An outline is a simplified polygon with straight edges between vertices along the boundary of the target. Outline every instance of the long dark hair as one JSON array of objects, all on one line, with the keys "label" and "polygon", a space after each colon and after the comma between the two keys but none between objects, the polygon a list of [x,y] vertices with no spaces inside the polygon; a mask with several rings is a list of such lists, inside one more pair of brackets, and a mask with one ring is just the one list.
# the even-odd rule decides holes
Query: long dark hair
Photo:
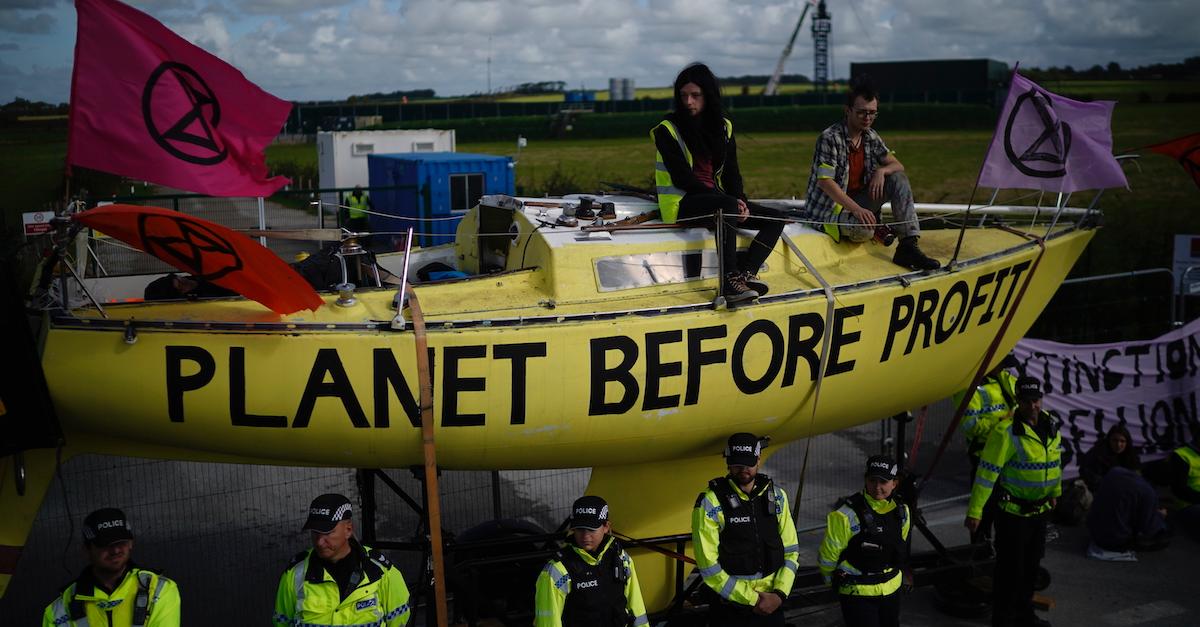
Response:
[{"label": "long dark hair", "polygon": [[[722,154],[716,148],[723,145],[725,141],[724,113],[721,101],[719,81],[706,64],[697,62],[686,66],[678,75],[674,83],[673,107],[675,122],[682,132],[685,142],[692,151],[707,155]],[[680,93],[682,88],[691,82],[700,88],[704,98],[704,106],[697,121],[688,114],[683,104]]]}]

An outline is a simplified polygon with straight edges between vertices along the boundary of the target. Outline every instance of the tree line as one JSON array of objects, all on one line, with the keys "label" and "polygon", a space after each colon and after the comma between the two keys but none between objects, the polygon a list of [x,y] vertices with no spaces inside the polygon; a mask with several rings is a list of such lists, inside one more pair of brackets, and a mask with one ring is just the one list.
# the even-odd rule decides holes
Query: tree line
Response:
[{"label": "tree line", "polygon": [[1021,73],[1034,81],[1059,80],[1193,80],[1200,79],[1200,56],[1189,57],[1178,63],[1145,65],[1134,68],[1122,68],[1120,64],[1113,61],[1104,66],[1097,64],[1085,69],[1077,69],[1069,65],[1061,67],[1053,66],[1046,68],[1021,68]]}]

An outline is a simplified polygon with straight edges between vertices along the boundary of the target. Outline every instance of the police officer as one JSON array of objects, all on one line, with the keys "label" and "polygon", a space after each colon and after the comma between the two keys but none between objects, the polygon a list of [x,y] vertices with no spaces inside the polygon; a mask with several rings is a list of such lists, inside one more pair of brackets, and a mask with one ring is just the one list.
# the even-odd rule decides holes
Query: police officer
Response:
[{"label": "police officer", "polygon": [[904,571],[909,552],[910,511],[893,493],[898,484],[898,467],[893,459],[882,454],[868,458],[866,469],[864,490],[839,500],[838,508],[828,514],[826,533],[819,550],[819,569],[826,583],[832,586],[838,595],[845,623],[849,627],[872,626],[899,626],[900,590],[909,577]]},{"label": "police officer", "polygon": [[1167,467],[1171,489],[1177,500],[1178,509],[1172,512],[1171,525],[1181,529],[1200,541],[1200,436],[1189,443],[1177,448],[1168,456]]},{"label": "police officer", "polygon": [[333,625],[354,625],[371,624],[386,627],[398,627],[406,624],[410,618],[409,593],[400,571],[382,554],[359,543],[353,536],[352,505],[342,494],[323,494],[312,501],[304,530],[310,530],[313,548],[298,554],[281,576],[275,603],[274,624],[281,627],[302,624]]},{"label": "police officer", "polygon": [[83,521],[83,550],[90,564],[76,580],[67,585],[43,613],[43,627],[82,626],[86,625],[165,627],[180,625],[180,596],[176,583],[155,571],[137,566],[131,559],[134,542],[131,526],[121,509],[105,508],[90,513]]},{"label": "police officer", "polygon": [[996,561],[993,576],[993,626],[1048,626],[1049,622],[1034,615],[1032,603],[1034,582],[1043,556],[1047,519],[1061,492],[1061,444],[1058,421],[1041,408],[1042,394],[1039,381],[1032,377],[1019,377],[1016,389],[1018,406],[1013,419],[1000,424],[991,432],[981,456],[970,498],[965,525],[974,533],[978,528],[983,507],[996,487],[1000,492],[995,528]]},{"label": "police officer", "polygon": [[373,204],[369,196],[364,191],[360,184],[346,197],[346,207],[344,215],[343,227],[354,232],[363,232],[369,229],[368,217],[368,210],[373,209]]},{"label": "police officer", "polygon": [[1168,456],[1168,473],[1173,494],[1182,502],[1188,505],[1200,505],[1200,437],[1176,449]]},{"label": "police officer", "polygon": [[[1018,366],[1017,359],[1010,353],[988,373],[975,389],[963,415],[959,428],[966,441],[970,473],[970,483],[973,484],[981,453],[992,430],[1000,422],[1011,419],[1017,405],[1015,393],[1016,378],[1008,369]],[[971,536],[972,543],[981,543],[990,539],[995,507],[995,496],[984,507],[979,528]],[[954,400],[957,405],[965,392],[955,394]]]},{"label": "police officer", "polygon": [[768,476],[757,473],[763,441],[751,433],[736,433],[729,437],[724,454],[729,474],[710,480],[707,490],[698,496],[692,518],[692,536],[697,567],[709,591],[719,596],[710,604],[709,625],[716,626],[784,625],[782,605],[790,593],[798,566],[799,551],[795,528],[784,491],[776,486]]},{"label": "police officer", "polygon": [[546,565],[537,578],[535,590],[535,627],[622,627],[647,625],[648,621],[634,565],[630,557],[610,534],[611,528],[608,505],[605,500],[597,496],[584,496],[574,502],[570,519],[571,536],[567,544]]}]

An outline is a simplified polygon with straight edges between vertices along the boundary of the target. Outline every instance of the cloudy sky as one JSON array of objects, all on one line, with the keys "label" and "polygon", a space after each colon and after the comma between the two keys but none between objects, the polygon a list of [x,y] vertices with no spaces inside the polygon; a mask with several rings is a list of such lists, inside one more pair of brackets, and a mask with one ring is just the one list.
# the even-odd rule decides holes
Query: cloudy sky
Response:
[{"label": "cloudy sky", "polygon": [[[493,88],[525,82],[560,80],[572,87],[606,88],[610,77],[632,77],[638,86],[666,86],[685,63],[704,60],[721,76],[771,73],[805,0],[133,0],[129,3],[157,18],[174,31],[239,68],[248,78],[281,98],[296,100],[335,99],[358,93],[433,88],[440,97],[485,91],[490,83]],[[833,75],[846,76],[851,61],[984,57],[1036,66],[1071,65],[1079,69],[1115,61],[1126,67],[1179,60],[1200,54],[1200,23],[1192,0],[826,0],[833,17]],[[68,99],[76,24],[74,4],[68,0],[0,0],[0,103],[16,97],[60,103]],[[803,31],[786,71],[813,75],[812,36]]]}]

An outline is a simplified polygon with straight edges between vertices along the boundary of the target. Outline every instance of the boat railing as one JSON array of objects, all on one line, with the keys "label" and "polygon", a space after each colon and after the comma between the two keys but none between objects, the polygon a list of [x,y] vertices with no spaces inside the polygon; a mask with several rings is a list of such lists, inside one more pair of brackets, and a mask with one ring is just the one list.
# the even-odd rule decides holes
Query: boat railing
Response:
[{"label": "boat railing", "polygon": [[396,294],[393,298],[393,305],[396,309],[396,313],[391,322],[391,328],[395,330],[404,330],[406,325],[406,321],[403,315],[403,311],[407,303],[408,289],[408,277],[410,265],[412,239],[414,232],[414,228],[410,227],[407,229],[404,253],[403,264],[403,270],[401,273],[401,284]]}]

